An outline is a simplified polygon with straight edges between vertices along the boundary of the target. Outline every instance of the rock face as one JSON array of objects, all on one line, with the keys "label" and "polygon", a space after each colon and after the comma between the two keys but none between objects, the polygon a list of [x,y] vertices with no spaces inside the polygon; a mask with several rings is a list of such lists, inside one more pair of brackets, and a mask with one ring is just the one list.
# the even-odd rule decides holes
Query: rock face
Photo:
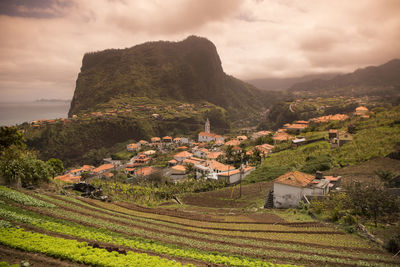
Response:
[{"label": "rock face", "polygon": [[79,111],[94,107],[98,104],[107,102],[112,98],[124,96],[135,97],[145,97],[163,99],[173,99],[188,102],[205,100],[229,110],[257,110],[261,107],[265,93],[246,83],[225,74],[221,65],[221,61],[214,44],[205,38],[191,36],[180,42],[169,42],[163,41],[146,43],[125,49],[112,49],[85,54],[82,63],[81,71],[76,82],[76,87],[69,112],[69,116],[76,115]]}]

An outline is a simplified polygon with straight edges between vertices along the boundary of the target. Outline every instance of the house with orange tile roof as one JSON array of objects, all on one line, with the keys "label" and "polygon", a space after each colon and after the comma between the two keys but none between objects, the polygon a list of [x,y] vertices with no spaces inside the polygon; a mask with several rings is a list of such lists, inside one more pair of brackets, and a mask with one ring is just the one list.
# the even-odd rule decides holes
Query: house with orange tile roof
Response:
[{"label": "house with orange tile roof", "polygon": [[88,172],[94,169],[96,167],[89,165],[84,165],[80,168],[74,169],[69,171],[69,173],[73,175],[74,176],[79,176],[84,172]]},{"label": "house with orange tile roof", "polygon": [[190,158],[194,155],[193,154],[187,151],[183,151],[178,153],[173,156],[176,161],[178,162],[182,162],[186,159]]},{"label": "house with orange tile roof", "polygon": [[367,108],[364,106],[360,106],[356,108],[354,114],[358,116],[361,116],[367,114],[369,112],[368,108]]},{"label": "house with orange tile roof", "polygon": [[173,140],[172,137],[168,136],[166,136],[162,138],[162,141],[165,143],[172,143]]},{"label": "house with orange tile roof", "polygon": [[274,145],[278,143],[290,141],[290,140],[294,139],[294,137],[283,131],[279,132],[276,132],[273,136],[272,138],[274,142]]},{"label": "house with orange tile roof", "polygon": [[159,137],[152,137],[151,139],[151,143],[157,143],[161,142],[161,138]]},{"label": "house with orange tile roof", "polygon": [[230,183],[231,184],[235,184],[239,182],[242,180],[256,168],[254,167],[246,166],[248,167],[244,167],[241,169],[234,169],[234,170],[221,173],[219,173],[217,174],[218,180],[224,180]]},{"label": "house with orange tile roof", "polygon": [[273,132],[265,130],[263,131],[259,131],[252,134],[251,139],[256,139],[261,137],[270,135]]},{"label": "house with orange tile roof", "polygon": [[149,143],[145,140],[141,140],[137,143],[141,146],[144,145],[146,145]]},{"label": "house with orange tile roof", "polygon": [[201,131],[198,135],[198,141],[201,142],[209,142],[224,141],[224,137],[220,135],[212,133],[202,132]]},{"label": "house with orange tile roof", "polygon": [[306,199],[307,201],[307,196],[323,196],[329,193],[330,187],[330,180],[326,179],[319,171],[316,175],[313,175],[297,171],[293,172],[288,172],[280,176],[274,180],[273,189],[273,206],[276,208],[292,208],[297,207],[302,199]]},{"label": "house with orange tile roof", "polygon": [[211,160],[216,160],[219,156],[223,155],[223,152],[219,151],[211,151],[213,152],[209,152],[206,156],[206,159]]},{"label": "house with orange tile roof", "polygon": [[241,143],[240,141],[236,139],[231,139],[233,140],[230,140],[224,143],[226,144],[223,145],[228,146],[237,146]]},{"label": "house with orange tile roof", "polygon": [[141,147],[140,146],[134,143],[130,143],[132,144],[128,144],[126,147],[128,152],[129,151],[132,152],[137,150]]},{"label": "house with orange tile roof", "polygon": [[298,131],[300,132],[305,130],[308,126],[308,124],[303,124],[295,123],[293,124],[286,124],[285,123],[284,128],[290,131]]},{"label": "house with orange tile roof", "polygon": [[135,175],[138,176],[148,176],[154,173],[155,173],[155,169],[151,167],[142,167],[137,169],[136,168]]},{"label": "house with orange tile roof", "polygon": [[108,171],[114,170],[115,166],[112,164],[104,164],[92,170],[92,174],[93,173],[98,175]]}]

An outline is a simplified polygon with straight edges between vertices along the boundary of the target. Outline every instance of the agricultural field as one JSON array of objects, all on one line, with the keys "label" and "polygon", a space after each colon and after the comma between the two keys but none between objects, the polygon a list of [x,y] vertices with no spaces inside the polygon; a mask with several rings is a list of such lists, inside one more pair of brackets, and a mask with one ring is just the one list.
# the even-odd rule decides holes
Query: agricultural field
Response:
[{"label": "agricultural field", "polygon": [[265,210],[237,214],[231,209],[227,210],[186,206],[181,209],[174,206],[162,206],[155,208],[147,208],[130,203],[118,202],[109,203],[68,195],[58,195],[50,192],[18,191],[0,186],[0,259],[10,264],[28,262],[33,266],[81,266],[85,265],[104,266],[295,266],[396,266],[400,264],[399,260],[358,236],[345,233],[329,225],[311,220],[294,221],[279,213]]}]

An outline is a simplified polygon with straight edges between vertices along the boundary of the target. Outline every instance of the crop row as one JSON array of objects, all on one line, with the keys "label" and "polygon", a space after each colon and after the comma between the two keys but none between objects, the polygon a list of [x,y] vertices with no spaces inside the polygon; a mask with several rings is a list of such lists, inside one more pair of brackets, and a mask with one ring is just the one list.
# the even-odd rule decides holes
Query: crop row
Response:
[{"label": "crop row", "polygon": [[[356,259],[375,260],[387,260],[383,255],[369,254],[362,254],[357,256],[355,252],[349,252],[329,250],[324,249],[324,253],[316,253],[314,248],[308,249],[309,253],[307,253],[307,247],[297,247],[298,251],[282,251],[280,247],[254,247],[254,242],[247,240],[247,244],[240,243],[237,239],[235,243],[226,245],[227,239],[216,242],[208,235],[201,235],[205,240],[198,240],[199,235],[198,233],[191,236],[186,235],[182,236],[179,230],[171,231],[160,231],[160,226],[153,229],[146,228],[146,223],[137,223],[137,220],[132,220],[116,217],[109,215],[103,214],[99,217],[104,217],[104,219],[94,218],[91,216],[94,212],[77,208],[82,212],[86,212],[85,215],[78,213],[63,210],[62,215],[63,218],[81,222],[123,233],[133,234],[144,237],[164,241],[166,241],[185,246],[192,246],[204,250],[209,250],[211,241],[214,250],[239,254],[248,256],[265,257],[269,257],[274,256],[282,258],[290,257],[291,260],[321,260],[338,263],[348,263],[349,261],[356,262]],[[61,212],[57,210],[52,210],[51,213],[55,216]],[[123,225],[119,223],[113,223],[119,220]],[[106,219],[110,219],[114,222],[107,221]],[[347,259],[342,258],[347,256]],[[128,223],[130,227],[126,226]],[[138,229],[137,226],[142,227]]]},{"label": "crop row", "polygon": [[120,254],[114,251],[110,252],[104,249],[90,247],[86,242],[79,242],[75,240],[65,239],[32,232],[28,232],[22,229],[10,228],[0,228],[0,243],[1,243],[10,247],[21,249],[25,251],[42,253],[52,257],[57,257],[70,260],[75,262],[101,266],[182,266],[181,264],[174,261],[165,259],[155,256],[150,256],[144,253],[136,253],[129,251],[125,254]]},{"label": "crop row", "polygon": [[[176,227],[172,224],[163,222],[159,222],[149,219],[136,218],[128,215],[114,213],[106,210],[105,213],[100,210],[87,209],[73,203],[54,199],[56,203],[64,208],[61,216],[71,219],[84,221],[88,223],[96,223],[100,226],[109,228],[118,231],[118,230],[127,232],[129,231],[138,235],[154,238],[164,238],[166,233],[169,238],[166,240],[178,240],[181,242],[194,242],[193,239],[199,239],[203,241],[207,241],[213,243],[229,243],[234,246],[258,248],[273,250],[279,249],[294,250],[315,253],[316,248],[311,247],[307,244],[295,244],[263,241],[257,240],[258,241],[240,238],[231,238],[227,236],[211,235],[204,233],[192,231]],[[376,254],[371,252],[367,253],[359,253],[359,251],[340,250],[336,249],[324,249],[324,255],[329,256],[337,256],[360,257],[368,259],[385,259],[386,257],[380,253]],[[50,211],[56,216],[62,212],[56,210]],[[65,208],[74,210],[79,213],[65,211]],[[94,219],[93,216],[100,218],[102,220]],[[109,220],[113,222],[112,224]]]},{"label": "crop row", "polygon": [[176,225],[188,226],[191,227],[209,229],[219,230],[240,231],[255,231],[266,232],[271,231],[304,232],[308,232],[312,234],[314,232],[332,234],[332,233],[343,234],[343,233],[332,229],[328,227],[293,227],[285,225],[275,224],[243,224],[237,223],[235,224],[210,222],[181,218],[173,217],[166,215],[162,215],[154,213],[139,211],[125,208],[114,204],[108,203],[96,202],[96,204],[102,208],[125,213],[138,217],[144,218],[173,223]]},{"label": "crop row", "polygon": [[60,223],[48,217],[44,219],[35,218],[30,212],[17,212],[0,208],[0,216],[6,219],[19,221],[30,224],[36,227],[53,232],[90,240],[95,240],[99,242],[108,243],[140,250],[149,251],[162,254],[190,259],[198,260],[215,264],[224,264],[232,266],[253,266],[254,264],[258,266],[270,266],[270,264],[261,260],[244,257],[237,257],[229,256],[219,253],[214,252],[214,253],[205,252],[193,249],[183,249],[173,245],[161,244],[153,240],[148,240],[141,238],[131,236],[127,237],[120,234],[109,231],[105,229],[95,229],[97,228],[83,226],[72,222],[66,222],[67,224]]},{"label": "crop row", "polygon": [[[373,260],[377,260],[377,255],[362,255],[365,257],[353,258],[354,256],[346,258],[343,252],[335,255],[330,255],[325,249],[323,254],[313,251],[313,253],[306,253],[302,251],[285,251],[275,248],[255,248],[251,246],[242,246],[235,244],[226,244],[212,242],[212,254],[214,251],[225,252],[246,256],[261,258],[268,257],[278,257],[284,259],[289,259],[296,262],[301,261],[320,261],[334,263],[343,263],[364,265],[368,266],[370,264],[368,259]],[[124,234],[139,236],[170,243],[186,247],[193,247],[205,251],[210,251],[210,240],[199,240],[192,238],[185,237],[175,234],[157,232],[134,228],[104,220],[67,211],[63,211],[63,218],[81,222],[104,228]],[[378,260],[385,260],[385,258],[378,256]],[[52,211],[56,215],[56,211]]]},{"label": "crop row", "polygon": [[[334,244],[338,246],[351,247],[370,248],[370,246],[359,238],[352,236],[340,234],[320,235],[321,234],[303,233],[287,232],[283,233],[267,232],[252,232],[232,231],[229,229],[215,229],[197,228],[194,220],[193,225],[195,226],[183,226],[170,221],[183,229],[205,233],[214,234],[218,234],[235,237],[275,239],[276,240],[286,241],[307,242],[315,244],[330,245]],[[116,205],[100,202],[95,203],[100,207],[121,213],[137,217],[141,217],[137,212]],[[165,221],[162,219],[152,218],[159,221]]]},{"label": "crop row", "polygon": [[[283,242],[288,241],[294,241],[302,243],[311,243],[317,245],[335,245],[335,247],[365,248],[369,248],[368,244],[357,237],[346,235],[324,235],[288,233],[263,233],[241,232],[235,232],[227,230],[216,230],[196,228],[197,227],[182,226],[177,224],[140,217],[138,217],[128,209],[113,205],[115,209],[111,210],[106,209],[108,206],[101,202],[97,203],[99,206],[104,207],[104,209],[73,199],[73,202],[78,204],[82,203],[89,208],[94,208],[100,212],[109,214],[115,216],[123,216],[128,219],[131,219],[130,224],[138,221],[149,222],[148,226],[155,223],[163,227],[171,227],[175,229],[196,233],[196,235],[203,234],[209,237],[213,234],[216,236],[224,236],[237,239],[244,238],[260,239],[264,238],[268,244],[273,243],[269,241]],[[57,204],[62,205],[68,203],[63,201],[58,201]],[[71,205],[70,207],[74,209],[78,209],[78,205]],[[72,200],[71,198],[63,197],[63,199]]]},{"label": "crop row", "polygon": [[18,191],[2,186],[0,186],[0,197],[2,197],[16,202],[24,205],[31,206],[42,207],[53,208],[56,206],[54,205],[34,198]]}]

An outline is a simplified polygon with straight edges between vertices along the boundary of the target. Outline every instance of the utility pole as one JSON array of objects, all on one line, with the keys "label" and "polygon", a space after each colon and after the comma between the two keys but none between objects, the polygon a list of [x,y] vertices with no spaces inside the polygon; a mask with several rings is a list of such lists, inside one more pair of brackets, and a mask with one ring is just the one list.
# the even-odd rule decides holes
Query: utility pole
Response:
[{"label": "utility pole", "polygon": [[239,183],[240,189],[240,194],[239,198],[241,198],[242,194],[241,182],[242,182],[243,166],[243,153],[241,153],[241,159],[240,174],[240,185]]}]

